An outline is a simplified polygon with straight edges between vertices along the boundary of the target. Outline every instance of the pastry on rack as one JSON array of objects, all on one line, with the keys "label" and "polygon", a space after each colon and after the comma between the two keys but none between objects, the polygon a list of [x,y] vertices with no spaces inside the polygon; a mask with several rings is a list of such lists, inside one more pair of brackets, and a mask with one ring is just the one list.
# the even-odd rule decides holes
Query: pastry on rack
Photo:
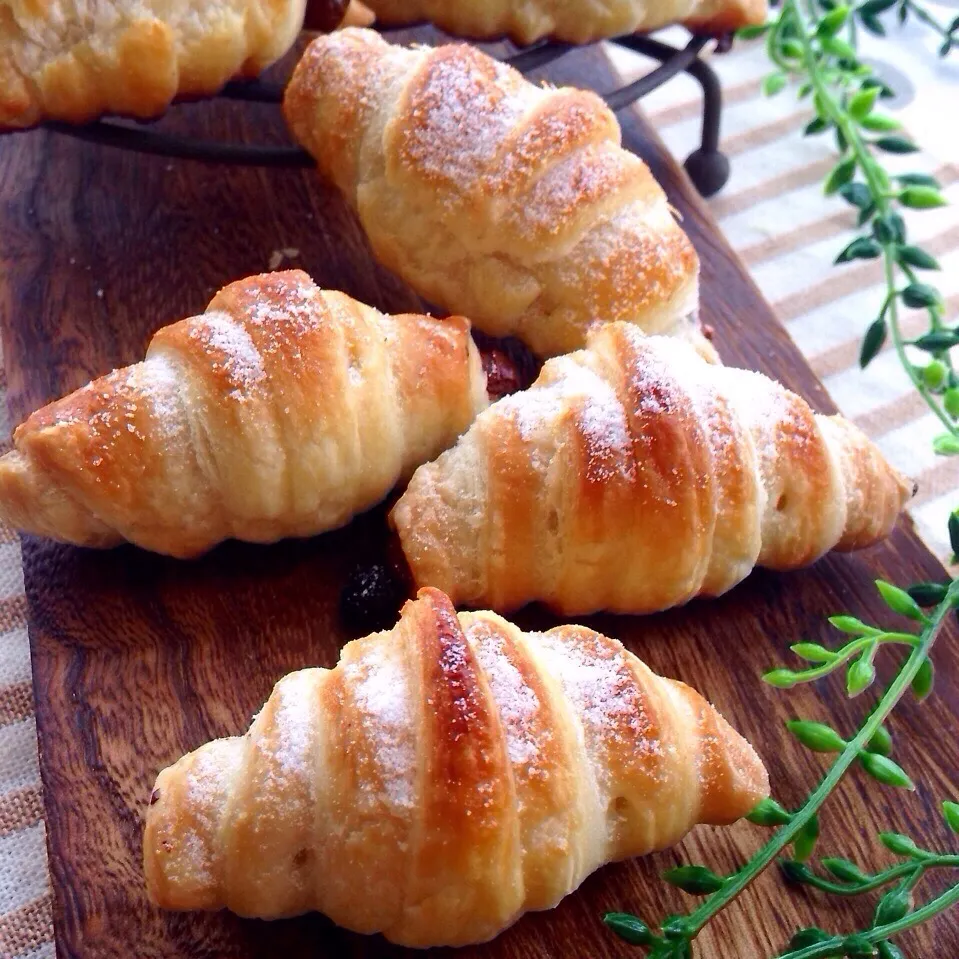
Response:
[{"label": "pastry on rack", "polygon": [[[305,0],[187,0],[177,3],[123,0],[66,0],[61,4],[0,0],[0,129],[28,127],[48,119],[84,124],[106,113],[147,119],[162,114],[175,98],[212,95],[231,79],[255,76],[290,50],[303,24]],[[348,0],[309,0],[309,13],[313,29],[333,29],[347,13]]]},{"label": "pastry on rack", "polygon": [[495,336],[516,335],[542,356],[579,348],[596,317],[633,321],[649,332],[676,333],[694,338],[709,353],[695,320],[699,261],[662,191],[641,159],[620,146],[620,129],[612,111],[591,91],[535,86],[513,69],[466,45],[406,48],[389,44],[370,30],[348,29],[313,41],[297,67],[285,95],[284,112],[295,136],[315,157],[319,167],[355,208],[377,257],[430,301],[448,311],[469,316],[475,326]]},{"label": "pastry on rack", "polygon": [[262,543],[336,528],[384,498],[398,481],[451,444],[487,403],[481,362],[464,319],[437,320],[423,315],[387,316],[339,292],[321,290],[300,270],[254,276],[225,286],[202,314],[162,328],[153,337],[144,361],[115,371],[32,414],[14,433],[14,450],[0,458],[0,517],[18,529],[80,545],[106,547],[126,540],[151,550],[180,557],[196,556],[229,537]]},{"label": "pastry on rack", "polygon": [[548,361],[530,390],[504,398],[482,413],[453,448],[417,471],[390,515],[417,584],[440,587],[457,603],[509,611],[537,599],[568,615],[603,609],[640,614],[665,609],[698,595],[717,596],[740,582],[755,565],[783,571],[810,564],[830,549],[851,550],[871,545],[889,534],[914,487],[893,469],[863,433],[842,417],[815,414],[803,399],[760,373],[707,364],[685,343],[662,337],[644,337],[635,326],[616,322],[590,333],[588,349]]},{"label": "pastry on rack", "polygon": [[347,644],[335,669],[305,669],[282,678],[246,735],[210,742],[160,773],[146,813],[144,867],[150,898],[162,907],[177,909],[230,909],[242,915],[275,918],[317,909],[344,927],[411,946],[460,945],[491,939],[527,911],[552,908],[603,863],[650,852],[676,842],[696,823],[727,824],[747,814],[768,791],[767,773],[755,752],[698,693],[682,683],[657,676],[618,642],[581,626],[561,626],[544,633],[526,633],[492,612],[456,613],[448,598],[436,589],[423,589],[394,628]]},{"label": "pastry on rack", "polygon": [[428,20],[450,33],[471,38],[488,39],[506,36],[521,44],[530,44],[547,37],[574,43],[584,43],[631,33],[652,31],[674,23],[682,23],[694,31],[717,34],[727,33],[747,25],[764,23],[767,12],[766,0],[690,0],[661,4],[641,0],[467,0],[365,0],[382,25],[402,25]]}]

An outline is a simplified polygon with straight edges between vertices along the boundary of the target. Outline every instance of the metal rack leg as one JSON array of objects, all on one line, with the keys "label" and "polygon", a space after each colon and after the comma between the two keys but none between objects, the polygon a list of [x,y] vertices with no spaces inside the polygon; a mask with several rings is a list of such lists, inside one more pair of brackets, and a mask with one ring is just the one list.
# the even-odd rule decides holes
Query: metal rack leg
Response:
[{"label": "metal rack leg", "polygon": [[707,62],[696,58],[685,69],[703,88],[703,117],[701,146],[686,159],[684,166],[693,183],[702,196],[707,197],[714,195],[726,184],[730,173],[729,159],[719,150],[719,138],[722,107],[722,96],[720,82],[715,72]]}]

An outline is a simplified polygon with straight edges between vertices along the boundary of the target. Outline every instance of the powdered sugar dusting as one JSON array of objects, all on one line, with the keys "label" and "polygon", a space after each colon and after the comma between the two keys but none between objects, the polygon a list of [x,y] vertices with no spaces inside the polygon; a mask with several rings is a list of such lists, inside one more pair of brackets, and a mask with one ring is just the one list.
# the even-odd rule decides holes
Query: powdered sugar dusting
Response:
[{"label": "powdered sugar dusting", "polygon": [[137,369],[135,379],[136,387],[152,406],[154,427],[170,441],[176,440],[186,428],[186,421],[179,398],[180,382],[178,372],[170,358],[162,353],[149,356]]},{"label": "powdered sugar dusting", "polygon": [[529,727],[541,706],[533,689],[527,684],[518,668],[510,661],[505,641],[491,626],[473,622],[467,630],[466,635],[484,672],[506,732],[508,756],[514,765],[527,765],[535,762],[539,755],[537,743]]},{"label": "powdered sugar dusting", "polygon": [[513,418],[522,439],[531,441],[540,430],[555,431],[554,421],[569,410],[575,410],[585,449],[587,474],[592,479],[609,479],[614,473],[630,478],[634,471],[631,436],[622,403],[611,386],[598,374],[572,357],[563,357],[550,361],[551,381],[500,400],[495,408]]},{"label": "powdered sugar dusting", "polygon": [[216,350],[225,355],[223,362],[223,369],[235,387],[233,395],[238,396],[248,392],[266,376],[261,357],[247,330],[232,320],[228,314],[220,312],[211,312],[203,315],[202,324],[191,331],[191,339],[203,340]]},{"label": "powdered sugar dusting", "polygon": [[414,752],[411,737],[413,710],[407,679],[404,671],[383,642],[368,642],[361,660],[344,666],[347,679],[352,684],[354,701],[364,733],[375,746],[375,760],[379,768],[383,789],[383,798],[394,807],[409,808],[414,804]]},{"label": "powdered sugar dusting", "polygon": [[304,670],[290,675],[283,680],[274,693],[280,699],[273,715],[275,734],[272,746],[274,764],[274,775],[281,779],[293,778],[312,786],[313,754],[313,730],[316,719],[316,703],[315,672]]},{"label": "powdered sugar dusting", "polygon": [[511,69],[469,47],[460,45],[446,47],[424,54],[427,59],[420,77],[415,82],[407,109],[415,121],[405,125],[401,139],[403,156],[428,178],[441,181],[455,197],[472,193],[477,185],[490,179],[490,171],[506,137],[527,105],[524,97],[515,95],[523,82]]},{"label": "powdered sugar dusting", "polygon": [[647,754],[659,754],[662,748],[658,739],[651,734],[650,724],[643,708],[643,697],[626,659],[626,653],[621,645],[597,636],[584,635],[568,628],[535,635],[548,669],[561,683],[565,693],[580,718],[597,777],[601,779],[607,775],[606,762],[594,752],[600,744],[618,742],[629,749]]}]

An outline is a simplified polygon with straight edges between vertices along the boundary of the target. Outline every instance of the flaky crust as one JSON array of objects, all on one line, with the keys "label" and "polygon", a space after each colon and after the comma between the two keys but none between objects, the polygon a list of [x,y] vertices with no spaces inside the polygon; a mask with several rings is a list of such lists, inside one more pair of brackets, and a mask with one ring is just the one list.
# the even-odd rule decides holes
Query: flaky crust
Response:
[{"label": "flaky crust", "polygon": [[677,224],[662,190],[639,158],[620,147],[620,130],[614,115],[596,95],[582,90],[534,86],[511,68],[466,45],[408,49],[390,45],[370,30],[347,30],[313,41],[298,65],[285,95],[284,112],[296,137],[316,158],[319,167],[355,207],[377,257],[434,304],[469,317],[476,326],[496,336],[517,335],[541,355],[559,354],[584,345],[586,332],[596,318],[632,321],[651,332],[695,331],[689,318],[697,307],[698,259],[688,239]]},{"label": "flaky crust", "polygon": [[591,332],[588,349],[547,362],[532,389],[499,401],[482,414],[454,448],[418,470],[391,515],[417,583],[441,587],[458,604],[483,605],[505,612],[537,599],[569,615],[603,609],[639,613],[665,609],[699,595],[719,595],[743,579],[756,564],[783,571],[809,564],[830,549],[849,550],[868,546],[889,533],[912,489],[863,434],[845,419],[814,414],[805,401],[760,373],[708,365],[687,345],[671,339],[644,336],[634,327],[620,322]]},{"label": "flaky crust", "polygon": [[125,539],[152,550],[180,557],[195,556],[229,537],[258,542],[315,534],[341,525],[382,499],[397,481],[450,445],[487,403],[481,364],[464,319],[437,320],[421,315],[387,316],[338,292],[320,290],[305,273],[291,271],[251,277],[228,285],[215,296],[205,313],[160,329],[151,341],[145,360],[107,375],[33,414],[14,432],[15,450],[0,458],[0,517],[19,529],[80,545],[111,546]]},{"label": "flaky crust", "polygon": [[153,902],[171,909],[231,909],[243,915],[273,918],[319,909],[342,926],[411,946],[460,945],[490,939],[527,911],[551,908],[604,862],[640,855],[676,842],[696,823],[726,824],[744,815],[768,792],[767,774],[755,752],[698,693],[681,683],[658,677],[618,642],[580,626],[561,626],[542,634],[525,633],[492,612],[456,614],[447,596],[426,588],[405,607],[395,629],[347,644],[335,669],[307,669],[281,679],[246,736],[210,742],[160,773],[146,815],[143,867]]},{"label": "flaky crust", "polygon": [[397,25],[429,20],[452,34],[472,38],[496,38],[505,35],[524,45],[549,37],[573,43],[584,43],[625,34],[653,31],[672,23],[682,23],[700,32],[721,34],[752,24],[763,23],[768,7],[763,0],[604,0],[455,0],[365,0],[383,25]]},{"label": "flaky crust", "polygon": [[[177,3],[143,0],[0,0],[0,128],[29,126],[50,119],[82,124],[108,112],[146,119],[161,114],[176,97],[211,95],[233,78],[255,76],[289,50],[303,23],[305,0],[185,0]],[[332,25],[344,14],[346,0],[312,0],[313,18]]]}]

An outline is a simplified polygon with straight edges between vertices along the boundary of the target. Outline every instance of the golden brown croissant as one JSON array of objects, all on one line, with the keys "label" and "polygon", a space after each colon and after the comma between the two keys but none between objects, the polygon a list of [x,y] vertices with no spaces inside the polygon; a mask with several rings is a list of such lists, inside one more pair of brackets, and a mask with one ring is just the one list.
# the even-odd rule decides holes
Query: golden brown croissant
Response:
[{"label": "golden brown croissant", "polygon": [[313,41],[298,65],[286,93],[284,111],[295,135],[356,209],[377,257],[428,299],[449,311],[469,316],[474,325],[495,336],[517,335],[543,356],[579,348],[596,317],[634,321],[648,331],[700,335],[692,318],[697,306],[698,259],[688,239],[676,223],[665,196],[642,160],[620,147],[620,130],[614,115],[593,92],[535,86],[511,68],[466,45],[408,49],[388,44],[370,30],[349,29]]},{"label": "golden brown croissant", "polygon": [[459,945],[490,939],[527,911],[551,908],[605,862],[650,852],[676,842],[696,823],[728,824],[747,813],[769,791],[766,771],[753,750],[698,693],[681,683],[658,677],[616,641],[581,626],[562,626],[541,634],[527,633],[491,612],[456,614],[446,595],[426,588],[405,607],[396,628],[347,644],[335,669],[306,669],[283,678],[245,736],[210,742],[160,773],[146,815],[144,866],[150,898],[163,907],[179,909],[231,909],[243,915],[274,918],[316,909],[347,928],[412,946]]},{"label": "golden brown croissant", "polygon": [[768,5],[762,0],[658,0],[496,0],[365,0],[383,25],[399,25],[428,20],[450,33],[471,38],[497,38],[505,34],[521,44],[529,44],[548,36],[574,43],[584,43],[625,34],[653,31],[672,23],[682,23],[694,30],[706,33],[725,33],[749,24],[763,23]]},{"label": "golden brown croissant", "polygon": [[0,458],[0,518],[20,529],[79,545],[112,546],[125,539],[152,550],[182,557],[194,556],[229,537],[260,542],[314,534],[338,526],[382,499],[398,480],[448,446],[486,404],[483,372],[465,320],[440,321],[422,315],[386,316],[342,293],[320,290],[304,272],[291,271],[252,277],[228,285],[215,296],[205,313],[162,328],[152,339],[144,361],[109,374],[33,414],[14,433],[15,450]]},{"label": "golden brown croissant", "polygon": [[669,608],[699,594],[719,595],[743,579],[756,564],[779,570],[804,566],[831,549],[850,550],[870,545],[889,533],[912,489],[859,430],[843,418],[814,414],[804,400],[759,373],[707,364],[685,343],[661,337],[644,337],[635,327],[617,322],[591,332],[588,349],[547,362],[532,389],[503,399],[481,414],[455,447],[418,470],[391,515],[417,583],[441,587],[457,604],[484,605],[505,612],[537,599],[566,614],[604,609],[639,613]]}]

